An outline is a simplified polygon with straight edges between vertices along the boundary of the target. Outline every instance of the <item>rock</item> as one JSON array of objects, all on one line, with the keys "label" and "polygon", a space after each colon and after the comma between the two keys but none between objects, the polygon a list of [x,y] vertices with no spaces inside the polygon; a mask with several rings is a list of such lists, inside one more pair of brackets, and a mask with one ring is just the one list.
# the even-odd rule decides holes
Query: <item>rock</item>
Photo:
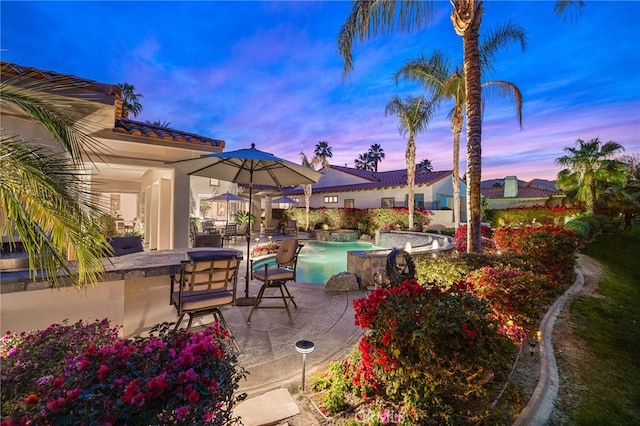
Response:
[{"label": "rock", "polygon": [[324,292],[343,291],[351,291],[360,289],[358,281],[356,275],[352,273],[346,272],[341,272],[337,274],[332,276],[331,276],[327,282],[324,287]]}]

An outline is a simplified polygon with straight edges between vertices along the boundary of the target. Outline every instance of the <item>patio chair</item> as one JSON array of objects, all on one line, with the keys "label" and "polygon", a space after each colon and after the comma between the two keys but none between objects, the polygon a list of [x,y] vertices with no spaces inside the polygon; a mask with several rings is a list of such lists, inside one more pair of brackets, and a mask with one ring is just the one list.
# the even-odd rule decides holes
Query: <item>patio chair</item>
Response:
[{"label": "patio chair", "polygon": [[271,219],[270,224],[269,226],[265,227],[264,231],[266,236],[273,235],[280,230],[280,221],[277,219]]},{"label": "patio chair", "polygon": [[284,234],[288,234],[295,235],[297,234],[297,221],[295,220],[289,220],[287,225],[285,229],[284,230]]},{"label": "patio chair", "polygon": [[238,231],[237,224],[235,223],[227,223],[225,227],[224,233],[224,237],[228,242],[233,236],[234,242],[237,242]]},{"label": "patio chair", "polygon": [[226,306],[231,306],[235,303],[236,290],[240,260],[232,255],[223,255],[207,252],[197,252],[192,255],[190,260],[182,261],[179,279],[175,275],[171,275],[171,283],[170,304],[175,307],[178,317],[175,328],[179,328],[186,314],[189,318],[186,330],[190,329],[194,318],[211,314],[229,333],[235,347],[240,353],[240,348],[228,327],[220,308]]},{"label": "patio chair", "polygon": [[[263,282],[247,320],[247,324],[250,324],[252,315],[256,309],[265,308],[282,308],[286,309],[289,319],[289,323],[292,324],[293,320],[289,307],[289,303],[292,303],[295,308],[298,308],[286,285],[286,281],[295,281],[298,255],[303,246],[299,243],[297,239],[282,240],[275,258],[276,267],[265,264],[264,269],[257,270],[252,272],[252,278]],[[263,299],[283,299],[284,305],[262,305]],[[277,288],[281,294],[274,296],[264,296],[265,290],[270,288]]]},{"label": "patio chair", "polygon": [[218,234],[199,234],[194,237],[194,242],[193,247],[217,247],[221,248],[224,244],[224,240],[222,235]]}]

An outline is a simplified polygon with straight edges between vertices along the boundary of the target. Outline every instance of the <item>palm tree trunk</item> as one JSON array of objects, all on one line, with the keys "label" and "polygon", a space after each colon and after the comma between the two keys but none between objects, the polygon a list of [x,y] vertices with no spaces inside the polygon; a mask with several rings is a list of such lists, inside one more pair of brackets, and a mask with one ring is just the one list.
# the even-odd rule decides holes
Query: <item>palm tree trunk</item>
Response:
[{"label": "palm tree trunk", "polygon": [[311,184],[307,184],[303,186],[303,188],[305,199],[305,205],[306,221],[306,225],[305,230],[309,232],[310,210],[310,198],[312,194],[312,186]]},{"label": "palm tree trunk", "polygon": [[453,170],[452,174],[453,186],[454,216],[454,229],[457,229],[460,225],[460,212],[461,208],[460,197],[459,166],[460,137],[461,135],[463,122],[462,109],[460,106],[456,106],[454,112],[450,125],[453,135]]},{"label": "palm tree trunk", "polygon": [[481,77],[479,48],[478,44],[479,32],[483,10],[481,1],[471,0],[459,0],[454,2],[454,10],[451,17],[457,34],[463,36],[463,49],[465,80],[465,84],[467,92],[466,104],[467,116],[467,208],[468,219],[467,236],[467,252],[481,252],[481,197],[480,192],[481,170],[481,134],[482,130],[481,115]]},{"label": "palm tree trunk", "polygon": [[414,226],[414,201],[415,181],[416,159],[416,148],[414,139],[414,135],[411,131],[408,138],[406,156],[407,174],[408,196],[408,224],[410,231]]}]

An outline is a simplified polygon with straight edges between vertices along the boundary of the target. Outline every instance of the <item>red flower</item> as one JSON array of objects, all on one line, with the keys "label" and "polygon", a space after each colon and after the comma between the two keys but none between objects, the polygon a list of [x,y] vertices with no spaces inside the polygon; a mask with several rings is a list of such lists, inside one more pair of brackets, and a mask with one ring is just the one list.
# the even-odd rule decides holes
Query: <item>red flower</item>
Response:
[{"label": "red flower", "polygon": [[23,400],[26,405],[33,405],[37,403],[38,403],[38,396],[35,394],[31,394]]}]

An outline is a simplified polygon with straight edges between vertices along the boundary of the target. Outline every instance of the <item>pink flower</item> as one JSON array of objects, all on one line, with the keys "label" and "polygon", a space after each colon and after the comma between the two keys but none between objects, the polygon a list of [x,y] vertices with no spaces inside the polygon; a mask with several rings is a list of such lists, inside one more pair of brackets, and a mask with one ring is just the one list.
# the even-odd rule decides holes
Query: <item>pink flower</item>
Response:
[{"label": "pink flower", "polygon": [[184,420],[189,413],[189,407],[187,406],[183,406],[178,408],[173,412],[175,412],[177,420],[181,420],[180,421]]}]

